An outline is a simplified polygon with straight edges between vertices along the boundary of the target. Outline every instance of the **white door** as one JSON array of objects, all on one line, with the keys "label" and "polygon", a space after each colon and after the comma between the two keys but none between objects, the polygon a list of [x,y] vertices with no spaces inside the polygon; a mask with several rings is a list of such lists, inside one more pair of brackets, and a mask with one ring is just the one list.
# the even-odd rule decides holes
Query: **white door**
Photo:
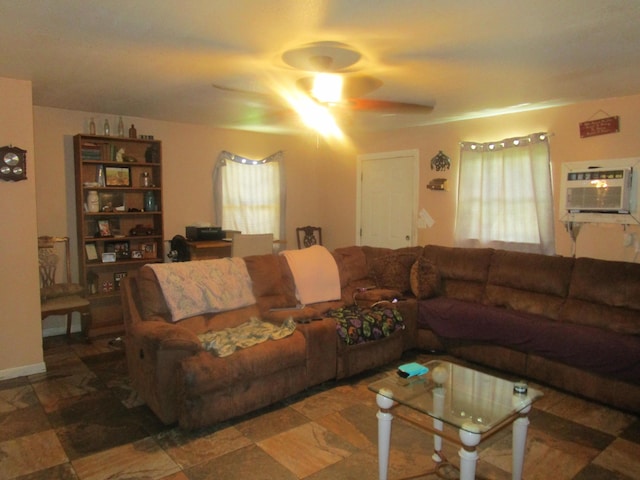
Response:
[{"label": "white door", "polygon": [[419,172],[418,150],[404,151],[362,155],[358,157],[358,202],[357,237],[360,245],[395,248],[416,245],[416,215]]}]

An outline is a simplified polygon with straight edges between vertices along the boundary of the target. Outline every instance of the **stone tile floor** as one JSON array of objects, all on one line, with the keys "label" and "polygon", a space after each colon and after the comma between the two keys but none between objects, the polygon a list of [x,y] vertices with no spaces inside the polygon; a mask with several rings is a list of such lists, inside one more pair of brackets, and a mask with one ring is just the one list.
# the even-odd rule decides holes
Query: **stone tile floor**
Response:
[{"label": "stone tile floor", "polygon": [[[129,386],[123,349],[109,339],[97,339],[88,345],[61,337],[44,338],[46,373],[0,381],[0,478],[28,480],[68,479],[91,480],[114,479],[215,480],[238,479],[377,479],[377,429],[375,395],[366,388],[373,379],[394,371],[395,364],[344,381],[327,383],[261,411],[208,428],[190,432],[161,424]],[[640,479],[640,421],[638,417],[571,396],[539,384],[545,395],[532,409],[523,477],[528,480]],[[393,425],[389,479],[398,479],[434,468],[430,456],[433,443],[429,434],[398,418]],[[511,430],[505,429],[481,443],[477,475],[490,479],[511,479]],[[453,464],[458,464],[457,446],[445,442],[444,453]],[[411,351],[400,361],[429,360],[431,356]]]}]

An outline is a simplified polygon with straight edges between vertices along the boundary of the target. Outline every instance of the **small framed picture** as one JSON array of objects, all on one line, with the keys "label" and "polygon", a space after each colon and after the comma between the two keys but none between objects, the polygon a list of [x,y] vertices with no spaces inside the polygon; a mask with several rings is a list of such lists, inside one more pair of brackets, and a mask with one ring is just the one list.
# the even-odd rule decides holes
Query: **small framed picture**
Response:
[{"label": "small framed picture", "polygon": [[129,241],[117,241],[113,242],[105,242],[105,249],[107,252],[111,252],[115,253],[118,260],[122,259],[126,259],[130,258],[129,245]]},{"label": "small framed picture", "polygon": [[109,220],[105,219],[101,220],[98,220],[98,235],[101,237],[111,237],[112,235]]},{"label": "small framed picture", "polygon": [[114,274],[114,280],[113,282],[115,290],[119,290],[120,288],[120,284],[121,280],[127,276],[127,272],[117,272],[115,273]]},{"label": "small framed picture", "polygon": [[145,243],[141,245],[141,250],[143,254],[143,258],[154,258],[157,256],[156,251],[156,244],[155,242],[151,242],[149,243]]},{"label": "small framed picture", "polygon": [[94,261],[98,260],[96,245],[95,243],[89,243],[85,244],[85,249],[88,261]]},{"label": "small framed picture", "polygon": [[130,167],[120,167],[106,166],[105,171],[106,186],[131,186]]},{"label": "small framed picture", "polygon": [[142,259],[143,257],[143,252],[140,250],[133,250],[131,253],[131,258],[134,259]]}]

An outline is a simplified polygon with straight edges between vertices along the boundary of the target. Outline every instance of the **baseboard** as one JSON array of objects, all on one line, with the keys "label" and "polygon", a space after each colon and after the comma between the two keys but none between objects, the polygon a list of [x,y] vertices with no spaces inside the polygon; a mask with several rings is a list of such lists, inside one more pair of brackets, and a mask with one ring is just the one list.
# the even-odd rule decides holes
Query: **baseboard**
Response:
[{"label": "baseboard", "polygon": [[40,363],[18,367],[0,370],[0,380],[5,380],[25,376],[46,372],[46,366],[44,362],[40,362]]}]

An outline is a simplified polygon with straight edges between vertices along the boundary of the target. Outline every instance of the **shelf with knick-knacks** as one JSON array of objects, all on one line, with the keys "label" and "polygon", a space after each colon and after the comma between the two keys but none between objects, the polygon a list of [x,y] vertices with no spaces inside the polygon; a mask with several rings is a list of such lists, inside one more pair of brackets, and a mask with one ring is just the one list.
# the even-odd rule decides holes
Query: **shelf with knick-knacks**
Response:
[{"label": "shelf with knick-knacks", "polygon": [[161,142],[157,140],[81,134],[74,137],[74,149],[76,180],[76,205],[79,273],[80,279],[84,283],[91,302],[93,319],[91,336],[122,331],[122,307],[118,288],[120,280],[146,263],[164,262],[163,237],[162,167],[162,155]]}]

